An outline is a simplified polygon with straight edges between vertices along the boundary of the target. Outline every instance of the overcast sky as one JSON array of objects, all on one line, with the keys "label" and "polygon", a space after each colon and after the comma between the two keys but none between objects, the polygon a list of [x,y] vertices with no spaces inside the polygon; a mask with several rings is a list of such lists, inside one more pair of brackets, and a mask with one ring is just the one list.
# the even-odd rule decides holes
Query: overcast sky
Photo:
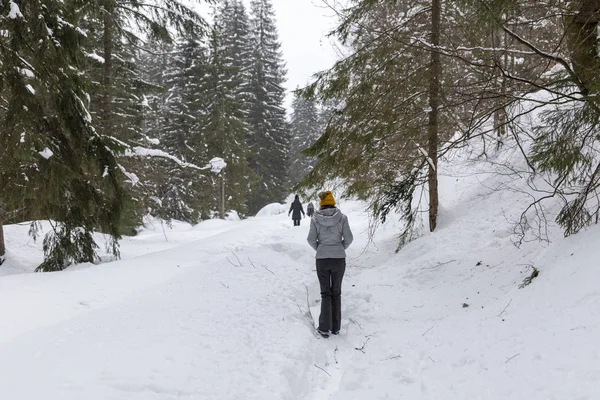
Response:
[{"label": "overcast sky", "polygon": [[[336,59],[336,52],[329,39],[325,36],[335,25],[337,21],[331,10],[327,9],[322,0],[272,0],[276,13],[279,35],[287,70],[287,79],[286,86],[289,92],[285,103],[288,110],[292,99],[289,91],[306,85],[314,73],[331,67]],[[207,18],[210,12],[208,7],[200,7],[198,11]],[[244,0],[249,11],[250,0]]]},{"label": "overcast sky", "polygon": [[[326,35],[335,25],[336,19],[331,11],[326,8],[321,0],[272,0],[276,11],[279,33],[283,52],[287,65],[287,87],[290,91],[307,84],[314,73],[331,67],[336,59],[336,54],[330,40]],[[288,95],[287,101],[288,109],[292,96]]]}]

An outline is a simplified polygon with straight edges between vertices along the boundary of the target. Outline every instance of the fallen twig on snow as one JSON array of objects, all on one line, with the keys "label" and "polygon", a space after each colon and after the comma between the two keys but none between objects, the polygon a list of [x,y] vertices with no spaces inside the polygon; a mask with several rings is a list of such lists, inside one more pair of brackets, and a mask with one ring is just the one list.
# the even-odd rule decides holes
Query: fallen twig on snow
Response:
[{"label": "fallen twig on snow", "polygon": [[362,326],[357,322],[354,320],[350,318],[349,321],[359,326],[359,327],[362,331]]},{"label": "fallen twig on snow", "polygon": [[506,306],[498,316],[499,317],[505,312],[511,303],[512,301],[512,299],[510,299],[510,300]]},{"label": "fallen twig on snow", "polygon": [[223,282],[219,281],[220,284],[224,287],[228,289],[229,289],[229,286],[224,284]]},{"label": "fallen twig on snow", "polygon": [[336,364],[338,364],[337,355],[338,349],[337,345],[334,351],[334,359]]},{"label": "fallen twig on snow", "polygon": [[394,356],[382,359],[381,361],[384,361],[398,359],[403,357],[401,355],[397,355],[395,356]]},{"label": "fallen twig on snow", "polygon": [[456,261],[457,260],[451,260],[446,262],[440,263],[439,263],[436,265],[432,267],[435,268],[445,265],[449,264]]},{"label": "fallen twig on snow", "polygon": [[426,331],[422,334],[422,338],[424,336],[435,327],[433,326],[431,327]]},{"label": "fallen twig on snow", "polygon": [[233,256],[237,259],[238,264],[237,265],[235,264],[226,256],[227,261],[233,266],[237,268],[242,267],[243,267],[243,265],[240,260],[238,256],[232,251]]},{"label": "fallen twig on snow", "polygon": [[370,338],[369,336],[366,341],[364,343],[361,348],[354,347],[356,348],[354,349],[360,351],[364,354],[366,354],[364,350],[367,343],[369,342]]},{"label": "fallen twig on snow", "polygon": [[268,271],[272,274],[275,275],[275,273],[269,269],[266,265],[262,264],[261,263],[261,267],[262,267]]},{"label": "fallen twig on snow", "polygon": [[513,359],[520,355],[520,353],[518,353],[513,356],[509,358],[504,362],[507,363]]},{"label": "fallen twig on snow", "polygon": [[320,367],[316,364],[314,364],[315,367],[321,370],[331,377],[331,376],[326,370],[321,367]]}]

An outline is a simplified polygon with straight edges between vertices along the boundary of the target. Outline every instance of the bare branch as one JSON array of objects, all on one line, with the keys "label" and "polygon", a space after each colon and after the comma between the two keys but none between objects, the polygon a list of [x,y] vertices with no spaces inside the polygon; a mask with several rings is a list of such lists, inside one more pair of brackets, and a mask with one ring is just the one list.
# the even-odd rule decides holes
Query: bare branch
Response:
[{"label": "bare branch", "polygon": [[506,306],[498,316],[499,317],[505,312],[510,305],[512,301],[512,299],[510,299],[510,300]]},{"label": "bare branch", "polygon": [[359,347],[355,347],[355,350],[361,351],[363,354],[367,354],[365,352],[365,347],[369,341],[370,339],[370,337],[367,337],[367,340],[363,343],[362,347],[358,348]]},{"label": "bare branch", "polygon": [[314,364],[315,367],[321,370],[327,374],[327,375],[331,377],[331,375],[324,369],[316,364]]},{"label": "bare branch", "polygon": [[433,326],[431,327],[426,331],[422,334],[422,338],[424,336],[435,327]]}]

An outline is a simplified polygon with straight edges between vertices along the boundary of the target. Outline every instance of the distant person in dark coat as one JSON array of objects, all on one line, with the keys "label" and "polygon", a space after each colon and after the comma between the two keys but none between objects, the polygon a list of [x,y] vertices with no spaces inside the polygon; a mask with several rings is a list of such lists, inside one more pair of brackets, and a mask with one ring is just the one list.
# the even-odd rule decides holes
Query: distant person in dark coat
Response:
[{"label": "distant person in dark coat", "polygon": [[302,204],[299,199],[299,195],[296,195],[294,200],[291,205],[288,214],[289,217],[291,213],[293,223],[294,221],[294,226],[300,226],[300,222],[301,218],[305,215]]},{"label": "distant person in dark coat", "polygon": [[314,216],[311,220],[310,228],[307,240],[309,244],[316,252],[316,263],[317,275],[319,280],[322,300],[318,331],[323,337],[328,337],[330,333],[338,335],[341,325],[341,287],[346,265],[346,250],[353,241],[353,235],[349,225],[347,216],[335,207],[335,200],[330,190],[319,194],[320,200],[320,210],[316,211]]},{"label": "distant person in dark coat", "polygon": [[307,209],[306,214],[309,218],[313,216],[314,212],[314,207],[311,201],[307,206]]}]

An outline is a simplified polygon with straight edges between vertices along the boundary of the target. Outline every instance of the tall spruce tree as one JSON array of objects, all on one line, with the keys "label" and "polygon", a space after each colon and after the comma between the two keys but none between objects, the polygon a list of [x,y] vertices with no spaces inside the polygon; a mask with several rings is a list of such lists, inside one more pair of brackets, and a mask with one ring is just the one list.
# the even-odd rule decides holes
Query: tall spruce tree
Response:
[{"label": "tall spruce tree", "polygon": [[290,124],[291,137],[290,166],[290,173],[289,173],[291,184],[294,185],[301,181],[301,179],[311,171],[314,165],[314,160],[302,154],[302,152],[314,144],[320,136],[321,132],[320,128],[322,123],[318,109],[315,100],[311,99],[307,99],[296,94],[292,104],[292,112]]},{"label": "tall spruce tree", "polygon": [[220,26],[218,20],[210,40],[210,59],[207,73],[203,79],[202,90],[206,98],[205,107],[206,115],[202,122],[202,131],[209,149],[214,156],[218,155],[226,161],[227,167],[220,173],[218,185],[214,186],[213,194],[214,204],[219,206],[220,215],[223,219],[226,210],[235,210],[242,214],[246,213],[247,194],[253,174],[248,165],[248,151],[246,143],[249,128],[245,120],[246,116],[244,112],[245,102],[243,71],[234,61],[231,42],[222,43],[220,38],[226,38],[235,33],[226,29],[235,28],[235,24]]},{"label": "tall spruce tree", "polygon": [[[165,80],[167,94],[164,121],[159,137],[164,148],[189,163],[204,165],[210,158],[203,130],[203,121],[206,115],[206,105],[207,97],[202,87],[204,77],[208,72],[208,49],[199,37],[189,36],[179,39],[168,67]],[[211,176],[191,169],[172,169],[171,173],[163,178],[159,193],[160,205],[157,209],[159,216],[194,222],[211,212]]]},{"label": "tall spruce tree", "polygon": [[267,203],[281,201],[290,190],[288,183],[288,175],[290,136],[285,109],[283,105],[285,93],[283,85],[285,78],[285,72],[275,20],[275,14],[270,0],[252,0],[250,22],[253,48],[250,90],[252,96],[248,119],[251,129],[248,143],[251,151],[250,166],[258,174],[259,183],[250,192],[249,208],[250,212],[256,212]]},{"label": "tall spruce tree", "polygon": [[445,116],[438,114],[440,89],[445,85],[437,70],[436,47],[430,45],[432,37],[432,14],[429,2],[399,1],[374,2],[365,0],[357,0],[344,14],[343,20],[335,32],[341,40],[354,50],[352,55],[336,64],[332,70],[323,74],[305,91],[309,95],[317,93],[322,101],[341,104],[332,115],[324,134],[305,154],[318,157],[317,165],[302,183],[304,187],[318,187],[335,178],[343,178],[347,183],[345,195],[353,195],[370,201],[374,215],[384,220],[390,209],[400,208],[408,224],[401,238],[401,244],[411,239],[417,210],[413,208],[412,199],[415,190],[429,181],[431,205],[430,229],[435,229],[437,189],[436,178],[436,154],[428,154],[437,151],[439,138],[448,137],[455,131],[447,125],[448,116],[453,114],[451,97],[447,91]]},{"label": "tall spruce tree", "polygon": [[216,15],[216,28],[222,54],[221,58],[223,64],[227,69],[228,78],[234,81],[236,100],[241,102],[241,110],[247,119],[249,111],[250,103],[252,96],[250,88],[252,65],[253,67],[253,43],[250,30],[250,25],[248,15],[244,4],[242,0],[224,0]]},{"label": "tall spruce tree", "polygon": [[[161,89],[158,85],[149,84],[138,67],[140,54],[149,53],[162,59],[161,48],[173,41],[176,33],[192,36],[202,36],[206,27],[204,20],[189,7],[178,0],[161,0],[157,2],[133,2],[126,0],[97,0],[87,3],[85,24],[92,27],[92,34],[89,46],[94,59],[101,60],[99,67],[89,69],[96,78],[97,90],[92,95],[93,114],[100,133],[109,132],[128,146],[144,149],[150,147],[169,153],[169,148],[154,140],[149,132],[142,132],[149,127],[143,119],[153,116],[147,98]],[[129,198],[133,199],[124,215],[124,223],[129,230],[141,222],[141,213],[151,209],[157,216],[182,218],[185,207],[178,198],[180,186],[165,184],[163,176],[176,177],[181,173],[179,166],[158,157],[124,157],[120,161],[124,169],[134,173],[127,188],[131,192]],[[133,154],[150,154],[146,151],[138,152]]]},{"label": "tall spruce tree", "polygon": [[0,199],[11,211],[25,208],[26,215],[33,219],[47,218],[53,220],[53,229],[44,239],[45,260],[37,269],[43,271],[60,270],[73,263],[95,261],[97,247],[92,235],[95,230],[102,230],[114,239],[112,252],[118,254],[119,221],[124,199],[121,182],[122,178],[116,159],[119,145],[110,137],[99,135],[92,124],[92,118],[88,110],[90,81],[83,71],[85,55],[84,43],[85,33],[76,27],[85,1],[31,0],[0,3],[0,29],[3,33],[0,39],[0,89],[3,105],[0,115],[1,132],[0,137],[0,185],[3,189]]}]

